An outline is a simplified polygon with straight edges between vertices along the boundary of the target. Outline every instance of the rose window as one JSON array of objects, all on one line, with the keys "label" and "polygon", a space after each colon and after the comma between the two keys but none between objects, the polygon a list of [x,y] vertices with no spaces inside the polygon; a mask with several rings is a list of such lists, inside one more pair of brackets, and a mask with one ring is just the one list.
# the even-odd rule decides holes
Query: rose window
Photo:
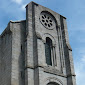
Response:
[{"label": "rose window", "polygon": [[42,25],[45,25],[43,26],[49,29],[53,29],[55,27],[55,23],[54,20],[51,15],[50,15],[46,13],[41,13],[40,18],[40,23],[41,21]]}]

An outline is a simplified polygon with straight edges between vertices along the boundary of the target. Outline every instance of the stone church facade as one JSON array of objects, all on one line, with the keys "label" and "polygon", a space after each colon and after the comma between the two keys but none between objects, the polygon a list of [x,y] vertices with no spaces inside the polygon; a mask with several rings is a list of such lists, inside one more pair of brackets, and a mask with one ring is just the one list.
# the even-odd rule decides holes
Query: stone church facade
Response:
[{"label": "stone church facade", "polygon": [[33,2],[30,2],[26,7],[26,20],[18,21],[11,21],[9,22],[7,27],[6,28],[0,36],[0,85],[76,85],[76,81],[75,76],[74,67],[72,55],[72,50],[69,44],[68,33],[67,31],[66,18],[51,10],[47,8]]}]

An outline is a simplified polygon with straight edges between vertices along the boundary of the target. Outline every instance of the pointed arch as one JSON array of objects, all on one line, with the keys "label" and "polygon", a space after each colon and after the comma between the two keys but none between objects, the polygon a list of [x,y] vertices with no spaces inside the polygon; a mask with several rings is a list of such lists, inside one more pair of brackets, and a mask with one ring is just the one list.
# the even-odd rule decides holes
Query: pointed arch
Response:
[{"label": "pointed arch", "polygon": [[52,85],[50,84],[55,85],[63,85],[63,82],[59,79],[55,77],[49,77],[44,80],[44,85]]},{"label": "pointed arch", "polygon": [[44,40],[45,48],[45,52],[46,64],[48,65],[55,66],[53,67],[57,66],[57,62],[56,53],[56,42],[53,36],[47,33],[45,33],[42,38],[43,42]]},{"label": "pointed arch", "polygon": [[52,44],[55,45],[56,45],[56,43],[55,38],[51,35],[52,34],[46,33],[42,36],[42,40],[43,40],[45,44],[46,42],[46,37],[48,37],[52,40]]}]

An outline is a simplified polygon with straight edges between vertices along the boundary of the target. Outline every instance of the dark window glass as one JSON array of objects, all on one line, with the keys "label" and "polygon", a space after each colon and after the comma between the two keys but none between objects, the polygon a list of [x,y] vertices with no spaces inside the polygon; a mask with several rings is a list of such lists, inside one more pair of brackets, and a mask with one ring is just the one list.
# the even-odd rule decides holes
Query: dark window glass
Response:
[{"label": "dark window glass", "polygon": [[48,37],[46,37],[45,50],[46,61],[47,65],[52,65],[51,55],[52,45],[52,40]]}]

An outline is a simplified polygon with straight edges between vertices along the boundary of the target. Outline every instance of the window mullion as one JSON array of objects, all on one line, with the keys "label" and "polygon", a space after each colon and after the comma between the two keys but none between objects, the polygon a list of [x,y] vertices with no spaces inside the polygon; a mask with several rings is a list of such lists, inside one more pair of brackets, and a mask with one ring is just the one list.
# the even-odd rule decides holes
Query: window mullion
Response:
[{"label": "window mullion", "polygon": [[53,55],[53,50],[51,46],[51,56],[52,66],[54,66],[54,62]]},{"label": "window mullion", "polygon": [[54,46],[54,50],[55,60],[55,66],[57,66],[57,62],[56,55],[56,50]]}]

